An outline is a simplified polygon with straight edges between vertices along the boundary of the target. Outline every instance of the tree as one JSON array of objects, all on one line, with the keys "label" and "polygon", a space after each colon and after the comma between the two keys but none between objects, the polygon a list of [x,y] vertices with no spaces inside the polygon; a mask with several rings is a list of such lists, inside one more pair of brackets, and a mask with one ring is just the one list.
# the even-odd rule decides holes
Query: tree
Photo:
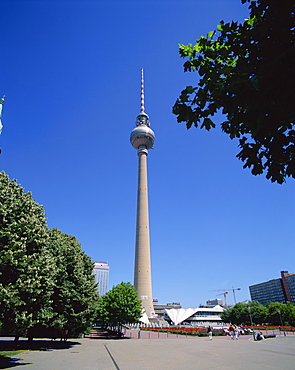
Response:
[{"label": "tree", "polygon": [[295,92],[294,87],[295,77],[294,61],[295,57],[294,17],[295,5],[293,1],[257,0],[242,0],[242,3],[249,2],[250,16],[244,23],[220,21],[216,31],[209,32],[207,37],[201,36],[195,44],[181,45],[179,51],[181,57],[189,59],[184,63],[184,71],[197,71],[201,77],[197,87],[188,86],[183,91],[173,107],[173,113],[177,115],[177,122],[186,122],[187,129],[194,125],[209,130],[216,125],[210,118],[219,110],[227,117],[221,124],[222,129],[231,139],[238,138],[240,151],[236,156],[244,162],[244,168],[249,167],[254,175],[266,173],[266,178],[274,182],[283,183],[287,177],[295,177]]},{"label": "tree", "polygon": [[278,325],[285,324],[288,320],[287,310],[287,306],[285,304],[278,302],[270,302],[266,305],[268,312],[267,319],[269,324]]},{"label": "tree", "polygon": [[56,262],[53,293],[51,297],[53,315],[50,321],[50,326],[56,328],[69,330],[69,335],[75,335],[84,331],[94,322],[99,297],[93,273],[93,263],[90,258],[83,251],[80,244],[75,237],[62,233],[59,229],[48,229],[49,236],[48,245],[53,256]]},{"label": "tree", "polygon": [[23,188],[19,186],[15,180],[11,181],[5,173],[1,171],[0,176],[0,318],[2,332],[14,332],[17,338],[21,333],[39,323],[47,324],[52,315],[50,299],[53,289],[53,273],[55,262],[47,247],[47,226],[43,208],[33,200],[30,192],[26,193]]},{"label": "tree", "polygon": [[118,326],[120,332],[121,330],[122,323],[135,323],[139,320],[142,315],[142,310],[141,301],[137,297],[137,293],[134,287],[131,283],[127,282],[123,282],[115,286],[107,293],[102,297],[99,307],[99,320],[101,323],[108,324],[111,326]]},{"label": "tree", "polygon": [[221,315],[221,319],[225,322],[230,322],[233,324],[238,324],[247,323],[249,320],[248,306],[244,303],[237,303],[237,304],[230,308],[224,311]]},{"label": "tree", "polygon": [[287,302],[285,306],[285,316],[286,314],[285,321],[286,319],[285,324],[288,325],[295,326],[295,307],[292,303],[288,302]]},{"label": "tree", "polygon": [[[251,319],[252,317],[252,322],[256,324],[260,324],[264,323],[267,315],[267,310],[265,306],[256,301],[253,301],[248,304],[242,303],[238,303],[232,307],[224,311],[221,315],[221,319],[225,322],[230,322],[234,324],[244,324],[251,325]],[[251,313],[251,318],[249,317]]]},{"label": "tree", "polygon": [[222,312],[221,315],[221,320],[225,323],[231,323],[232,321],[231,308],[228,308]]},{"label": "tree", "polygon": [[252,319],[253,323],[257,324],[261,324],[265,322],[267,315],[267,308],[257,301],[251,301],[248,306],[250,308],[251,312]]},{"label": "tree", "polygon": [[15,180],[11,181],[5,173],[1,171],[0,176],[0,329],[2,333],[15,333],[16,338],[27,331],[29,337],[33,337],[35,333],[47,333],[43,328],[68,329],[71,335],[83,332],[94,320],[97,308],[98,296],[97,288],[93,274],[93,264],[88,256],[82,251],[81,246],[75,237],[63,233],[57,229],[48,229],[43,208],[34,201],[30,192],[26,193]]}]

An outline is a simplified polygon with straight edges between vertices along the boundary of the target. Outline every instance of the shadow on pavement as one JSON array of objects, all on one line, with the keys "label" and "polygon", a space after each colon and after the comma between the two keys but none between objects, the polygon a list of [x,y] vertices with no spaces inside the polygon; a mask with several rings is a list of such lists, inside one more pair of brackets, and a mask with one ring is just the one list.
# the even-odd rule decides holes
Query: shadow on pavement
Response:
[{"label": "shadow on pavement", "polygon": [[113,339],[111,340],[118,339],[129,339],[128,337],[124,337],[123,335],[118,334],[118,332],[110,330],[105,330],[101,328],[94,328],[90,334],[86,336],[85,337],[85,338],[94,339],[102,339],[106,340]]},{"label": "shadow on pavement", "polygon": [[[67,349],[71,348],[76,345],[80,345],[81,343],[73,341],[63,341],[41,340],[33,340],[31,343],[27,340],[19,340],[17,343],[13,340],[0,340],[0,351],[24,351],[28,350],[33,351],[49,351],[61,349]],[[0,369],[5,369],[14,367],[19,366],[27,365],[30,363],[21,363],[21,358],[17,358],[21,354],[10,357],[2,356],[0,354]]]},{"label": "shadow on pavement", "polygon": [[21,359],[21,358],[0,356],[0,369],[6,369],[18,366],[27,365],[31,364],[29,363],[19,363],[18,361],[22,360]]},{"label": "shadow on pavement", "polygon": [[69,341],[63,341],[41,340],[32,340],[34,341],[30,342],[27,340],[20,340],[16,342],[12,340],[0,340],[0,351],[7,351],[28,350],[45,351],[59,349],[68,349],[74,346],[75,345],[80,345],[80,343],[79,342]]},{"label": "shadow on pavement", "polygon": [[102,333],[98,335],[93,335],[85,336],[85,338],[99,340],[99,339],[110,340],[119,340],[130,339],[129,337],[119,336],[116,334]]}]

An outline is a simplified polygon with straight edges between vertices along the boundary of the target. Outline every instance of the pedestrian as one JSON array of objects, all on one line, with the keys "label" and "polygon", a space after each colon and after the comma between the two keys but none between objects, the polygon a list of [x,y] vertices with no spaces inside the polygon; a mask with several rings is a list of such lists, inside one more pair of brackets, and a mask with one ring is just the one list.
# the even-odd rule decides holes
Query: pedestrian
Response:
[{"label": "pedestrian", "polygon": [[209,325],[207,329],[208,337],[209,335],[209,340],[212,340],[213,330],[211,326]]},{"label": "pedestrian", "polygon": [[61,329],[60,331],[61,337],[61,341],[67,341],[68,337],[68,329]]},{"label": "pedestrian", "polygon": [[264,340],[264,337],[261,331],[260,331],[258,332],[257,333],[255,339],[256,340]]},{"label": "pedestrian", "polygon": [[234,329],[234,335],[236,340],[240,339],[239,338],[239,329],[235,324]]},{"label": "pedestrian", "polygon": [[232,341],[234,338],[235,333],[234,330],[234,326],[231,324],[229,327],[229,333],[231,337]]}]

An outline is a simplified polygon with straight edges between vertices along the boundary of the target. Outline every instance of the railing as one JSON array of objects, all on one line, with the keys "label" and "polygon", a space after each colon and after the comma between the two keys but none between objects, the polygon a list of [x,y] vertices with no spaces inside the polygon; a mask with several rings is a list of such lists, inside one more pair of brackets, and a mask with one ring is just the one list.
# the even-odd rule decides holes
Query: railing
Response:
[{"label": "railing", "polygon": [[[184,327],[164,328],[154,328],[145,327],[145,328],[123,329],[123,335],[125,338],[140,339],[163,339],[170,338],[168,339],[179,338],[194,337],[198,336],[202,337],[207,336],[207,330],[204,328],[188,328]],[[264,334],[267,335],[286,336],[295,335],[295,328],[289,327],[274,327],[258,326],[254,328],[254,332],[260,331]],[[213,329],[213,336],[224,336],[227,334],[221,329]],[[241,335],[246,337],[254,333],[248,333]]]}]

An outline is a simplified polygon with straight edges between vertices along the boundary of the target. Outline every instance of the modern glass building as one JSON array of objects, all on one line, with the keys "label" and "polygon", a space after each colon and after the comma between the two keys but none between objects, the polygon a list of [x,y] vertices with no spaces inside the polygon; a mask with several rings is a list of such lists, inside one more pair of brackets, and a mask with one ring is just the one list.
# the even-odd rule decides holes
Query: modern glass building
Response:
[{"label": "modern glass building", "polygon": [[255,285],[249,286],[250,294],[252,301],[257,301],[265,306],[269,302],[277,302],[284,303],[289,302],[295,304],[295,274],[288,273],[288,271],[281,271],[281,278],[275,279]]},{"label": "modern glass building", "polygon": [[108,292],[109,278],[109,269],[110,269],[107,262],[100,262],[94,261],[95,266],[94,267],[93,273],[95,277],[95,282],[98,283],[98,291],[100,296],[102,296]]},{"label": "modern glass building", "polygon": [[295,304],[295,274],[288,274],[285,278],[287,286],[289,293],[289,301],[294,304]]}]

